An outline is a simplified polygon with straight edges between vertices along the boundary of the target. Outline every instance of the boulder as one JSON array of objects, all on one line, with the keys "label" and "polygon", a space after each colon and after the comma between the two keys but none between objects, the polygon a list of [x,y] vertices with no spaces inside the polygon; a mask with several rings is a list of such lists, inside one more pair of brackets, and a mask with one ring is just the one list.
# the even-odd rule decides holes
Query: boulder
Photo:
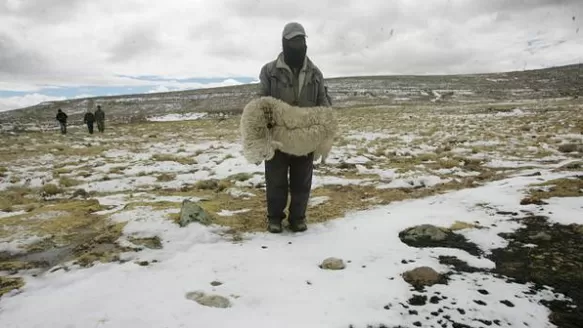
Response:
[{"label": "boulder", "polygon": [[404,240],[415,241],[423,239],[428,239],[434,241],[443,241],[448,237],[449,229],[439,227],[427,224],[416,226],[406,229],[402,234],[402,239]]},{"label": "boulder", "polygon": [[342,270],[346,267],[344,262],[342,259],[336,258],[331,257],[326,259],[321,263],[320,268],[321,268],[325,270]]},{"label": "boulder", "polygon": [[433,269],[427,266],[423,266],[409,271],[404,272],[402,275],[403,279],[414,287],[419,288],[427,286],[431,286],[443,282],[444,277]]},{"label": "boulder", "polygon": [[225,297],[218,295],[208,295],[203,292],[199,291],[191,292],[186,294],[186,298],[194,301],[204,306],[218,308],[228,308],[232,306],[230,300]]},{"label": "boulder", "polygon": [[193,222],[197,222],[204,225],[210,225],[212,222],[212,218],[201,206],[196,203],[189,200],[183,200],[182,207],[180,213],[179,226],[184,227]]}]

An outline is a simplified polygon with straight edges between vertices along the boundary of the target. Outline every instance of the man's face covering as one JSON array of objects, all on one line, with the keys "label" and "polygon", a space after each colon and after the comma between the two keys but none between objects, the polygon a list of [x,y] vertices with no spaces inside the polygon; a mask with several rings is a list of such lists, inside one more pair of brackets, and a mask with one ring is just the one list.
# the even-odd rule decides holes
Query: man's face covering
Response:
[{"label": "man's face covering", "polygon": [[303,64],[307,51],[307,47],[305,37],[301,36],[297,36],[289,40],[283,39],[283,48],[284,60],[289,67],[293,68],[302,68]]}]

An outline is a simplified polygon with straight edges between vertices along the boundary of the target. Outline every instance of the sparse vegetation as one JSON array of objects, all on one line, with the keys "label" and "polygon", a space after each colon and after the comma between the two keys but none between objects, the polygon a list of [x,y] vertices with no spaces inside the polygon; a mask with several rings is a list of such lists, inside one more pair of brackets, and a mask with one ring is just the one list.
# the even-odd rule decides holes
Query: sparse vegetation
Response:
[{"label": "sparse vegetation", "polygon": [[180,157],[175,155],[169,154],[156,154],[152,156],[152,159],[156,161],[167,161],[176,162],[185,165],[192,165],[197,163],[195,159],[194,158],[186,157]]},{"label": "sparse vegetation", "polygon": [[62,192],[62,189],[57,186],[57,185],[51,183],[43,185],[42,190],[42,194],[45,196],[54,196]]}]

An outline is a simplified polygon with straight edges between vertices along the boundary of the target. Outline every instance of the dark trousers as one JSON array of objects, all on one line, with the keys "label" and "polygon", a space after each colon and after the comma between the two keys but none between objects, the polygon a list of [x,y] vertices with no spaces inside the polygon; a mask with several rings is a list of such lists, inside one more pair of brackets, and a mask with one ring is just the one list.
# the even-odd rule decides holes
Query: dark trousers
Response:
[{"label": "dark trousers", "polygon": [[66,134],[66,122],[59,122],[60,124],[60,129],[62,134]]},{"label": "dark trousers", "polygon": [[276,151],[274,157],[270,160],[265,162],[265,173],[268,220],[272,221],[279,222],[285,218],[284,210],[287,204],[288,196],[288,190],[291,195],[289,210],[289,221],[292,222],[305,219],[307,206],[311,190],[313,171],[313,153],[306,156],[295,156]]},{"label": "dark trousers", "polygon": [[93,134],[94,127],[94,123],[92,122],[87,122],[87,126],[90,134]]},{"label": "dark trousers", "polygon": [[98,119],[97,123],[98,131],[102,133],[104,132],[104,121],[99,121]]}]

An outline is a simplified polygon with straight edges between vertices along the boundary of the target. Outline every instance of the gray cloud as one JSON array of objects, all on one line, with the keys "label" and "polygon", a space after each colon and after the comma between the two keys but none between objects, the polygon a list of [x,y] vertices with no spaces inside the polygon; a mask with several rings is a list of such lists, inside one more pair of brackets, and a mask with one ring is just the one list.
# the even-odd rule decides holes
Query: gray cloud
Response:
[{"label": "gray cloud", "polygon": [[151,54],[162,47],[163,45],[154,27],[146,26],[134,27],[117,41],[109,50],[109,55],[108,59],[112,62],[118,63],[133,60],[141,56],[145,56]]},{"label": "gray cloud", "polygon": [[72,18],[72,13],[74,13],[88,1],[86,0],[44,0],[42,1],[5,1],[0,4],[0,16],[13,16],[26,19],[35,23],[52,23],[57,24],[61,22]]},{"label": "gray cloud", "polygon": [[41,53],[35,49],[29,49],[25,48],[8,35],[4,34],[0,34],[0,76],[11,75],[30,75],[37,72],[46,70],[49,66],[46,58]]},{"label": "gray cloud", "polygon": [[18,88],[25,84],[34,87],[41,83],[60,85],[109,85],[122,82],[115,75],[158,75],[170,78],[221,76],[256,76],[263,63],[274,58],[281,49],[281,30],[286,22],[299,21],[306,27],[308,38],[308,53],[327,76],[353,75],[466,73],[520,69],[571,63],[583,60],[583,40],[577,30],[583,17],[583,0],[435,0],[431,1],[415,0],[388,1],[384,0],[341,0],[337,1],[283,0],[276,2],[264,0],[229,0],[218,2],[194,2],[190,0],[177,0],[158,6],[139,0],[118,1],[114,0],[46,0],[42,1],[0,1],[0,30],[4,35],[0,44],[0,78],[5,88]]}]

